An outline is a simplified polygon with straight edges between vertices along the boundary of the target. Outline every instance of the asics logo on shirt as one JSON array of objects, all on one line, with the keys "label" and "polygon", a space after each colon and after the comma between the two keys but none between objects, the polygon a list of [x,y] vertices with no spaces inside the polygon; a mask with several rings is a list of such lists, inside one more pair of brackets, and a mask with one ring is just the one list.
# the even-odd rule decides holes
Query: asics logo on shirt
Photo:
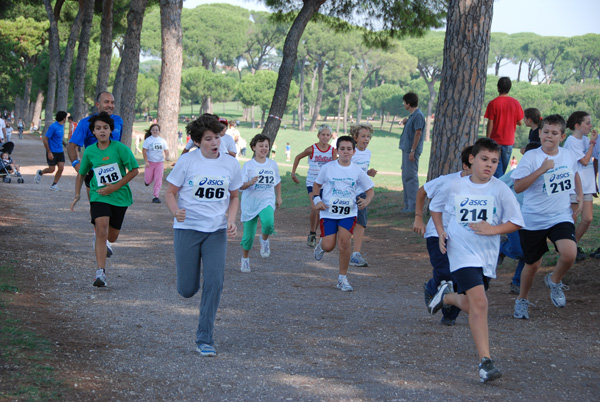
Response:
[{"label": "asics logo on shirt", "polygon": [[270,170],[262,169],[259,171],[259,175],[264,175],[262,174],[269,175],[274,175],[274,171]]},{"label": "asics logo on shirt", "polygon": [[116,168],[114,165],[111,165],[111,166],[107,168],[105,167],[100,167],[98,168],[99,170],[98,174],[101,175],[102,175],[113,172],[117,169]]},{"label": "asics logo on shirt", "polygon": [[333,205],[348,206],[351,204],[350,200],[348,200],[336,199],[333,203]]},{"label": "asics logo on shirt", "polygon": [[467,197],[464,200],[460,202],[460,206],[462,207],[466,205],[473,206],[487,206],[487,200],[472,200]]},{"label": "asics logo on shirt", "polygon": [[552,182],[555,180],[559,180],[563,178],[567,178],[569,177],[569,173],[563,173],[561,174],[552,174],[549,179],[550,182]]},{"label": "asics logo on shirt", "polygon": [[203,177],[198,184],[201,186],[204,185],[214,185],[221,186],[224,184],[224,180],[218,180],[210,179],[210,181],[207,177]]}]

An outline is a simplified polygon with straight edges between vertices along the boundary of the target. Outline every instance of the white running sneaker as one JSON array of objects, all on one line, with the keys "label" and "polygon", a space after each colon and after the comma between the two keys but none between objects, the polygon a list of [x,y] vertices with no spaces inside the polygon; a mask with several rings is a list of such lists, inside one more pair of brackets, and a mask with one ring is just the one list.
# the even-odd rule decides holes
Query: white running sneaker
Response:
[{"label": "white running sneaker", "polygon": [[325,253],[321,246],[321,244],[322,240],[320,240],[318,244],[316,246],[314,250],[314,256],[317,261],[320,261]]},{"label": "white running sneaker", "polygon": [[106,287],[107,285],[107,280],[105,272],[105,270],[101,268],[99,268],[96,273],[96,278],[93,284],[93,286],[100,287]]},{"label": "white running sneaker", "polygon": [[350,266],[363,267],[368,267],[368,263],[366,261],[362,256],[360,252],[353,252],[351,256],[349,264]]},{"label": "white running sneaker", "polygon": [[544,278],[544,281],[547,287],[551,290],[551,295],[550,293],[552,303],[557,307],[562,308],[566,306],[566,298],[564,294],[563,290],[569,290],[568,286],[564,285],[562,281],[557,284],[553,283],[551,279],[552,273],[548,273]]},{"label": "white running sneaker", "polygon": [[42,176],[42,170],[37,170],[36,175],[34,179],[34,182],[37,184],[39,184],[41,180]]},{"label": "white running sneaker", "polygon": [[50,190],[53,191],[59,191],[59,189],[57,185],[58,184],[53,184],[50,186]]},{"label": "white running sneaker", "polygon": [[242,256],[241,261],[241,272],[251,272],[249,258],[243,258]]},{"label": "white running sneaker", "polygon": [[266,258],[270,256],[270,246],[269,239],[265,240],[264,241],[261,237],[260,239],[260,243],[261,247],[260,252],[261,257]]},{"label": "white running sneaker", "polygon": [[346,277],[342,279],[338,279],[337,288],[345,292],[352,291],[353,291],[353,288],[350,284],[347,278],[348,277]]}]

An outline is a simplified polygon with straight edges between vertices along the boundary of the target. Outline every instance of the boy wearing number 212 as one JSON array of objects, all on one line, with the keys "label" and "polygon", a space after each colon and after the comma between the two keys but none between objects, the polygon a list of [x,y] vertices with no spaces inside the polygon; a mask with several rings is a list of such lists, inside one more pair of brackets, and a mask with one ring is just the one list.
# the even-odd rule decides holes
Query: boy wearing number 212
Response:
[{"label": "boy wearing number 212", "polygon": [[[452,181],[432,201],[430,207],[432,218],[439,236],[439,246],[442,253],[447,253],[451,270],[456,281],[457,289],[456,293],[452,292],[447,283],[442,284],[428,307],[432,314],[444,307],[456,306],[469,315],[469,326],[480,358],[479,371],[480,381],[485,382],[497,379],[502,375],[494,366],[490,356],[488,328],[488,303],[486,292],[490,279],[496,278],[496,268],[500,242],[500,235],[516,231],[524,225],[519,204],[508,186],[493,176],[498,164],[500,153],[500,147],[493,139],[481,138],[474,145],[469,159],[472,175]],[[447,229],[443,226],[442,214],[447,214]]]},{"label": "boy wearing number 212", "polygon": [[133,203],[131,191],[128,184],[138,173],[138,164],[131,150],[125,145],[118,141],[111,141],[110,136],[114,128],[114,120],[105,112],[92,116],[89,120],[89,128],[99,142],[87,147],[82,157],[81,163],[75,186],[75,196],[71,206],[72,211],[80,198],[81,187],[88,172],[93,169],[94,175],[90,183],[90,202],[91,222],[95,227],[95,251],[97,263],[96,278],[93,285],[99,287],[107,286],[105,263],[107,254],[106,241],[115,242],[119,234],[127,208]]},{"label": "boy wearing number 212", "polygon": [[[313,202],[320,215],[321,239],[315,248],[314,255],[316,260],[321,260],[324,253],[332,251],[337,243],[339,248],[339,272],[337,288],[345,292],[354,290],[347,278],[347,273],[351,255],[351,239],[357,219],[357,210],[366,208],[374,197],[374,184],[365,171],[351,161],[355,151],[355,140],[350,136],[343,136],[338,138],[337,145],[338,160],[329,162],[323,165],[313,185]],[[365,199],[358,197],[360,188],[366,195]],[[320,197],[321,189],[323,193]]]}]

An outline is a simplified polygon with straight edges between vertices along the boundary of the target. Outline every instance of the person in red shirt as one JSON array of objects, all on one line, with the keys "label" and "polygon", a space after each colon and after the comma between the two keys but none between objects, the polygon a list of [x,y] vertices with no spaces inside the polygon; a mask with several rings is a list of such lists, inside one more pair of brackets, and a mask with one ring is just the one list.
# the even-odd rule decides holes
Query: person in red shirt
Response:
[{"label": "person in red shirt", "polygon": [[510,78],[506,77],[501,77],[498,81],[497,85],[499,96],[491,101],[488,105],[484,116],[488,121],[486,132],[486,137],[495,140],[501,147],[500,159],[494,176],[498,178],[502,176],[507,170],[511,156],[514,143],[516,127],[522,125],[524,121],[524,112],[519,102],[514,98],[508,96],[512,85]]}]

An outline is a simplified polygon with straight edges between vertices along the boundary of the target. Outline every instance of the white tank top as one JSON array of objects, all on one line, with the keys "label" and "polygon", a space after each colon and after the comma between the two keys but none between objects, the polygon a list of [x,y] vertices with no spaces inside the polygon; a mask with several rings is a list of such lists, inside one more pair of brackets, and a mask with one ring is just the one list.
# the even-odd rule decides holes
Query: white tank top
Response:
[{"label": "white tank top", "polygon": [[307,187],[309,186],[313,186],[314,182],[318,175],[322,166],[325,164],[334,160],[333,155],[334,149],[332,146],[328,145],[327,149],[323,151],[318,148],[317,144],[312,144],[312,152],[308,160],[309,168],[307,173],[306,182]]}]

